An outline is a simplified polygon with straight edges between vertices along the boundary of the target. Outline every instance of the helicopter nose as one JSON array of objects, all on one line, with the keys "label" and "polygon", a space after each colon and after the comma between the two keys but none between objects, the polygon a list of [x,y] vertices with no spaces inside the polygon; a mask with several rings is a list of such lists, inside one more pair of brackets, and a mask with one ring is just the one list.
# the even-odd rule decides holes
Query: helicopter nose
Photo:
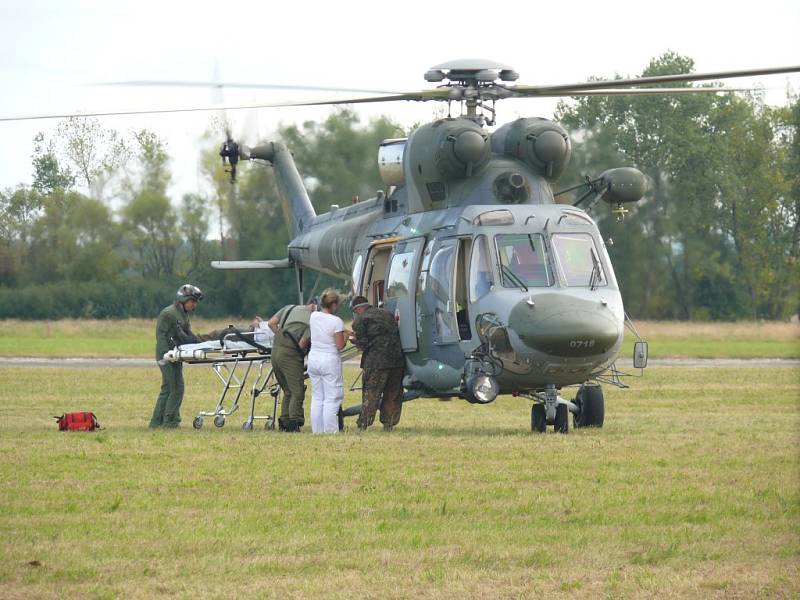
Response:
[{"label": "helicopter nose", "polygon": [[510,328],[514,330],[522,342],[530,348],[553,356],[566,357],[581,357],[601,354],[611,350],[620,339],[621,329],[614,321],[610,312],[600,305],[572,299],[538,297],[533,307],[526,301],[520,302],[512,311],[509,321]]}]

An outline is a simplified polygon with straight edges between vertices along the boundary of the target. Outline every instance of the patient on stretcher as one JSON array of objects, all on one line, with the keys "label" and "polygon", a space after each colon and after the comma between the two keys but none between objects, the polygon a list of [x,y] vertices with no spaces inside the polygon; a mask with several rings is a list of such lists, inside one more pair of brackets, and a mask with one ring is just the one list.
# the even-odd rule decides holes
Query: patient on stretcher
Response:
[{"label": "patient on stretcher", "polygon": [[192,361],[198,361],[226,355],[255,353],[266,354],[271,348],[274,335],[264,322],[264,328],[259,325],[251,328],[251,331],[241,330],[231,327],[201,336],[204,341],[178,345],[164,354],[164,360],[169,362]]}]

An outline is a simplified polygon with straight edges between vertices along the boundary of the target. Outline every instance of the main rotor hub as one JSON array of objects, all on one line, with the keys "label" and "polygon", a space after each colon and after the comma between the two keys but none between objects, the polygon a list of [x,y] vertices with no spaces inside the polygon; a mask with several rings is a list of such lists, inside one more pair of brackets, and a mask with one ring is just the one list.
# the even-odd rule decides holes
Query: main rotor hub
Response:
[{"label": "main rotor hub", "polygon": [[448,79],[448,86],[458,85],[468,87],[476,87],[491,86],[498,80],[505,82],[516,81],[520,75],[509,66],[501,63],[480,59],[462,59],[440,64],[433,67],[425,73],[425,80],[431,82],[440,82]]},{"label": "main rotor hub", "polygon": [[[481,125],[486,121],[490,125],[494,124],[495,111],[492,103],[492,108],[482,106],[485,100],[493,101],[500,98],[507,97],[510,93],[503,83],[515,81],[519,78],[519,74],[506,64],[480,59],[461,59],[434,66],[424,74],[425,80],[431,82],[443,82],[442,87],[450,88],[449,101],[457,101],[466,103],[466,111],[464,115]],[[478,106],[486,108],[492,115],[487,119],[482,114],[478,114]]]}]

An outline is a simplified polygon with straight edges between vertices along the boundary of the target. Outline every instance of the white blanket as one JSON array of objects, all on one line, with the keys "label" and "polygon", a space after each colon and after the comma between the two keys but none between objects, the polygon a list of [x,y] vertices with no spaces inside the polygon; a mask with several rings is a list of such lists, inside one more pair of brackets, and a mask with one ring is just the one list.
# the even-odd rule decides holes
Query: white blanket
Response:
[{"label": "white blanket", "polygon": [[[223,343],[218,340],[205,341],[193,344],[184,344],[173,349],[164,354],[163,360],[170,362],[178,362],[188,360],[203,360],[207,358],[209,354],[230,354],[242,352],[257,352],[260,350],[249,343],[236,339],[225,339]],[[255,342],[263,346],[271,347],[272,337],[264,335],[262,331],[256,329],[255,336]]]}]

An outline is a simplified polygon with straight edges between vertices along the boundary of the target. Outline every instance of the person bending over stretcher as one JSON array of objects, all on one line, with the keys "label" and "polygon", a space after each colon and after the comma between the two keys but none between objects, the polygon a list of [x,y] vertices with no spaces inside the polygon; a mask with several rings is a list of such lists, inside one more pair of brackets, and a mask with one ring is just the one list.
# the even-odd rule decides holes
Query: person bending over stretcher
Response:
[{"label": "person bending over stretcher", "polygon": [[184,383],[181,363],[174,363],[163,360],[164,354],[175,346],[185,343],[194,343],[200,340],[192,331],[189,317],[203,297],[202,291],[194,285],[184,284],[177,291],[175,301],[160,312],[156,326],[156,357],[162,378],[162,383],[149,426],[151,428],[177,428],[181,424],[180,409],[184,393]]},{"label": "person bending over stretcher", "polygon": [[[309,332],[309,323],[311,315],[316,311],[316,305],[312,303],[305,305],[286,305],[267,321],[267,325],[274,334],[272,346],[271,360],[274,373],[284,395],[281,407],[281,414],[278,420],[279,431],[298,432],[305,422],[304,413],[305,386],[304,359],[310,345]],[[256,317],[253,326],[260,324],[260,318]]]}]

